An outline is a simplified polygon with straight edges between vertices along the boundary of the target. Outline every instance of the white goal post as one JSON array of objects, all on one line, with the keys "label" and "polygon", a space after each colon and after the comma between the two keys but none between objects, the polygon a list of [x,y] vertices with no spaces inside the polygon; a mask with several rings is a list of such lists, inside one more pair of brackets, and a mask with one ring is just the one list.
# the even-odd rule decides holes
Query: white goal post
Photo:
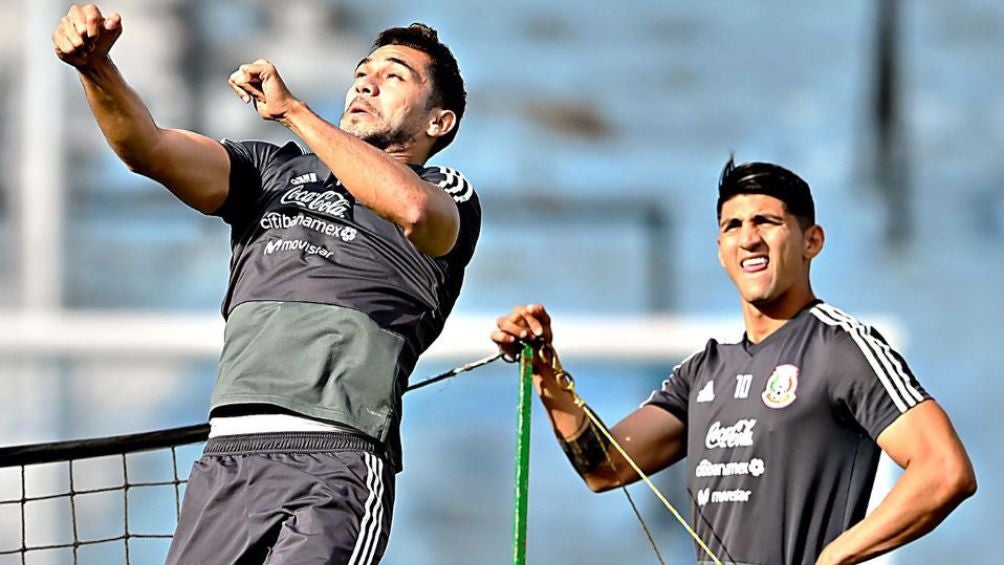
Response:
[{"label": "white goal post", "polygon": [[[0,312],[0,357],[41,358],[52,356],[119,356],[148,355],[168,357],[201,357],[218,355],[222,346],[224,323],[218,314],[154,313],[62,310],[49,312]],[[618,316],[588,315],[564,315],[559,313],[554,320],[555,342],[565,356],[585,360],[627,360],[647,362],[674,362],[703,347],[709,338],[732,342],[741,337],[742,321],[736,317],[653,315]],[[426,360],[460,360],[477,357],[493,351],[488,335],[495,326],[495,318],[490,316],[457,315],[448,319],[442,334],[422,358]],[[894,347],[902,351],[904,338],[901,329],[890,319],[873,317],[862,318],[879,327]]]}]

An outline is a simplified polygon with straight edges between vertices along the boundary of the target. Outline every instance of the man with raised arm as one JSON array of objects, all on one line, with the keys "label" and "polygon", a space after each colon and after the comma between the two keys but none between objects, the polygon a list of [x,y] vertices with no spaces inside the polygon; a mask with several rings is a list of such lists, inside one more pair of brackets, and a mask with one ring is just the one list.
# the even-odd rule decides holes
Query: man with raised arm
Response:
[{"label": "man with raised arm", "polygon": [[[731,159],[723,169],[718,188],[718,259],[739,292],[746,333],[738,344],[713,341],[684,360],[650,398],[611,429],[612,436],[646,474],[655,473],[686,457],[693,528],[718,560],[738,565],[841,565],[862,562],[928,533],[977,488],[969,457],[945,413],[919,384],[903,359],[876,330],[813,295],[809,266],[824,246],[824,232],[816,223],[814,205],[808,184],[792,171],[770,163],[734,164]],[[520,341],[535,344],[534,379],[564,452],[592,490],[602,491],[639,480],[635,470],[573,400],[570,377],[562,368],[552,343],[550,318],[542,305],[519,306],[500,319],[492,338],[509,356],[518,353]],[[865,515],[881,450],[905,469],[892,490],[872,513]],[[698,563],[712,563],[710,555],[699,549]]]},{"label": "man with raised arm", "polygon": [[385,551],[391,520],[395,475],[401,468],[401,396],[418,357],[438,335],[457,298],[480,231],[480,206],[472,185],[455,169],[424,166],[429,157],[452,142],[465,109],[466,95],[456,59],[431,28],[421,24],[383,30],[356,69],[338,126],[326,121],[290,92],[274,65],[262,59],[241,66],[228,78],[232,89],[264,119],[277,122],[296,134],[310,151],[290,142],[281,146],[255,141],[217,141],[193,132],[159,127],[108,55],[124,28],[119,14],[103,15],[98,7],[73,5],[52,34],[57,56],[77,70],[92,111],[110,146],[131,170],[162,183],[184,203],[204,213],[218,216],[231,226],[231,278],[222,309],[226,320],[225,342],[210,408],[211,437],[192,472],[168,560],[171,564],[288,563],[376,564]]}]

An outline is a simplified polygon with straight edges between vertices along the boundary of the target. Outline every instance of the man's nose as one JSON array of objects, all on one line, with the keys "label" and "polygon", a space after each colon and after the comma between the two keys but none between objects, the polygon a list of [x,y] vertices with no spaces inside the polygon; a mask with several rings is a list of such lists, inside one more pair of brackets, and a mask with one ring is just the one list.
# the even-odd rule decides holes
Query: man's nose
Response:
[{"label": "man's nose", "polygon": [[380,92],[377,83],[369,75],[356,80],[355,89],[358,94],[362,94],[370,96],[375,96]]},{"label": "man's nose", "polygon": [[750,224],[744,224],[741,229],[740,238],[740,245],[746,249],[752,249],[759,245],[762,241],[761,235],[757,226]]}]

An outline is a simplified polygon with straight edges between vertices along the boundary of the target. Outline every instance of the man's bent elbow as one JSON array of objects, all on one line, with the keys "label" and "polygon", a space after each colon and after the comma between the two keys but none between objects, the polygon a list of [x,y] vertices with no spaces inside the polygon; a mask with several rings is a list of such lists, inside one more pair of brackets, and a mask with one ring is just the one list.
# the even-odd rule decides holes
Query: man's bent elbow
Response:
[{"label": "man's bent elbow", "polygon": [[583,480],[587,487],[594,493],[602,493],[611,490],[615,486],[606,481],[599,480],[596,478],[588,475],[582,477]]},{"label": "man's bent elbow", "polygon": [[435,257],[445,255],[451,251],[455,245],[459,234],[458,223],[455,219],[440,217],[423,209],[419,209],[411,213],[407,214],[402,221],[401,228],[404,234],[419,250],[428,255]]},{"label": "man's bent elbow", "polygon": [[972,497],[977,492],[977,482],[973,468],[967,457],[957,460],[947,461],[943,467],[941,474],[941,481],[938,490],[943,508],[952,509],[968,498]]},{"label": "man's bent elbow", "polygon": [[978,485],[975,473],[971,466],[967,468],[956,477],[955,491],[958,502],[960,502],[975,495]]},{"label": "man's bent elbow", "polygon": [[166,130],[159,128],[154,124],[146,125],[142,123],[128,122],[129,125],[117,127],[105,132],[108,143],[118,157],[131,172],[152,178],[157,175],[157,169],[164,166],[169,160],[170,155],[166,154],[168,147],[165,141]]},{"label": "man's bent elbow", "polygon": [[165,151],[162,144],[158,142],[140,143],[125,143],[113,144],[113,148],[118,157],[130,172],[164,183],[165,175],[171,162],[171,155]]},{"label": "man's bent elbow", "polygon": [[156,161],[152,148],[144,147],[131,147],[126,144],[112,144],[112,147],[119,159],[126,167],[130,172],[148,177],[152,176]]},{"label": "man's bent elbow", "polygon": [[601,468],[594,472],[580,475],[587,487],[594,493],[602,493],[619,488],[624,487],[633,482],[633,479],[627,479],[618,475],[612,476]]},{"label": "man's bent elbow", "polygon": [[150,178],[154,178],[155,176],[154,170],[152,164],[146,161],[141,160],[120,155],[120,159],[129,171],[129,172]]}]

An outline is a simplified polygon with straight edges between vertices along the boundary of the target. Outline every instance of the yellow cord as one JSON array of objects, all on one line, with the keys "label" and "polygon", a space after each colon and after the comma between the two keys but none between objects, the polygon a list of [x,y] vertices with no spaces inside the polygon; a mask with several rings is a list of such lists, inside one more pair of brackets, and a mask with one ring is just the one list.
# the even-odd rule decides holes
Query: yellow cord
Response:
[{"label": "yellow cord", "polygon": [[665,497],[640,468],[608,430],[585,404],[576,393],[576,404],[580,405],[587,416],[602,432],[654,494],[674,516],[701,548],[713,561],[717,565],[722,565],[721,562],[669,501]]},{"label": "yellow cord", "polygon": [[574,404],[581,408],[590,420],[605,436],[655,495],[672,514],[699,546],[713,561],[715,565],[722,565],[722,563],[681,515],[641,469],[605,426],[586,404],[576,391],[574,380],[570,374],[564,370],[552,345],[548,344],[540,350],[541,358],[552,366],[555,379],[561,388],[567,391],[572,395]]}]

